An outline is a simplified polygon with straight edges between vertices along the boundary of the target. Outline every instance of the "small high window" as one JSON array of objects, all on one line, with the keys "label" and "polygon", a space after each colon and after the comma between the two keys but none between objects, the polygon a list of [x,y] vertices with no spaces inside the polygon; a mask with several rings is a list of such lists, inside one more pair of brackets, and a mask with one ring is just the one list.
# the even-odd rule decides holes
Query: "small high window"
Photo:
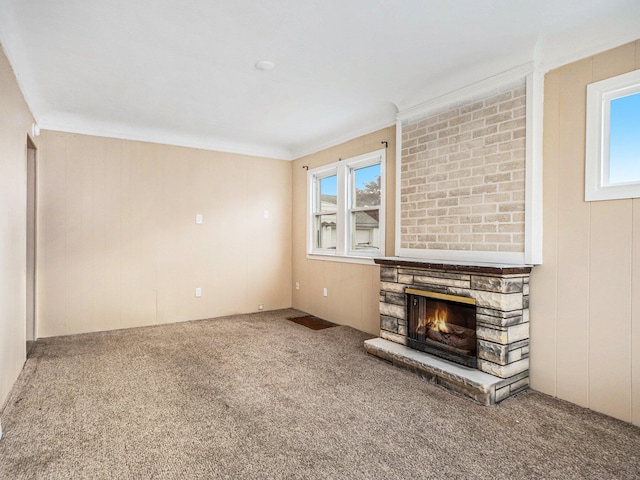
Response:
[{"label": "small high window", "polygon": [[585,201],[591,201],[640,197],[640,70],[587,85],[587,113],[585,183]]},{"label": "small high window", "polygon": [[384,175],[385,149],[374,152],[314,169],[308,172],[309,203],[308,242],[308,253],[322,255],[372,257],[384,254]]},{"label": "small high window", "polygon": [[609,118],[609,168],[607,181],[609,185],[615,185],[640,182],[640,92],[612,99],[610,103]]}]

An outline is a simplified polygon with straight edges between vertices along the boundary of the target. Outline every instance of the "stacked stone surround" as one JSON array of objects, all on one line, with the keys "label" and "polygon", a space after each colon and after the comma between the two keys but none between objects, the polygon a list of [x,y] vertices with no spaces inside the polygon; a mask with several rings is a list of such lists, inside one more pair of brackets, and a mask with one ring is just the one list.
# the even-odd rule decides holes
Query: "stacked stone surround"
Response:
[{"label": "stacked stone surround", "polygon": [[453,250],[511,252],[524,252],[526,98],[525,80],[503,88],[483,98],[473,98],[448,107],[444,110],[403,121],[400,166],[400,247],[404,249]]},{"label": "stacked stone surround", "polygon": [[456,265],[429,263],[416,260],[394,258],[376,259],[380,266],[380,337],[406,346],[407,332],[407,314],[405,289],[410,288],[472,298],[476,299],[476,310],[478,349],[478,369],[499,379],[495,393],[495,403],[529,387],[529,278],[531,267],[525,266]]}]

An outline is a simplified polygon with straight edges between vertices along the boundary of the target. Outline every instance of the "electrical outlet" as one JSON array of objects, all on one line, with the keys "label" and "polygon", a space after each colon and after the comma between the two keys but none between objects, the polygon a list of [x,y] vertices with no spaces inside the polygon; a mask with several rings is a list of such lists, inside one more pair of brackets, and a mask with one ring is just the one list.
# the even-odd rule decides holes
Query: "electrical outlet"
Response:
[{"label": "electrical outlet", "polygon": [[264,306],[265,305],[261,304],[258,306],[258,310],[260,311],[264,310]]},{"label": "electrical outlet", "polygon": [[296,282],[295,284],[295,288],[296,290],[300,290],[300,286],[299,282]]},{"label": "electrical outlet", "polygon": [[195,223],[198,224],[202,224],[203,222],[203,215],[201,214],[196,214]]},{"label": "electrical outlet", "polygon": [[326,297],[328,296],[328,291],[326,287],[324,288],[323,289],[323,296]]},{"label": "electrical outlet", "polygon": [[201,289],[202,288],[199,287],[195,288],[195,297],[201,297],[202,291],[201,293]]}]

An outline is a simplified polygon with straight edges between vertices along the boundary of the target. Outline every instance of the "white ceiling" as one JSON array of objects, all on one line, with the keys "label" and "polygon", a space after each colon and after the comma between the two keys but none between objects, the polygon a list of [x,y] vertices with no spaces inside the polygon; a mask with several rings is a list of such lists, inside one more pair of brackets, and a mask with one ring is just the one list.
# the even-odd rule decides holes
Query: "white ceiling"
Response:
[{"label": "white ceiling", "polygon": [[[640,37],[640,0],[121,0],[0,0],[0,38],[32,112],[42,128],[200,147],[290,159],[394,123],[397,111],[533,60],[549,66]],[[275,71],[256,71],[255,62],[265,59],[276,63]]]}]

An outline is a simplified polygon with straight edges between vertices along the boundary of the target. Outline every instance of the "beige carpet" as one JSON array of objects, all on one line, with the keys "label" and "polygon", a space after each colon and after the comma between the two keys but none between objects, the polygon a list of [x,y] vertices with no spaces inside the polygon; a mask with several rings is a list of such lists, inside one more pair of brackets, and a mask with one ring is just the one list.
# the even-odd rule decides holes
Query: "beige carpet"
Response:
[{"label": "beige carpet", "polygon": [[429,383],[414,374],[396,368],[363,352],[363,341],[367,335],[344,326],[314,331],[286,319],[303,312],[287,310],[170,325],[39,340],[1,415],[5,436],[0,442],[0,479],[48,479],[353,478],[405,479],[416,478],[550,478],[637,479],[640,475],[640,429],[531,391],[492,407],[482,407]]}]

